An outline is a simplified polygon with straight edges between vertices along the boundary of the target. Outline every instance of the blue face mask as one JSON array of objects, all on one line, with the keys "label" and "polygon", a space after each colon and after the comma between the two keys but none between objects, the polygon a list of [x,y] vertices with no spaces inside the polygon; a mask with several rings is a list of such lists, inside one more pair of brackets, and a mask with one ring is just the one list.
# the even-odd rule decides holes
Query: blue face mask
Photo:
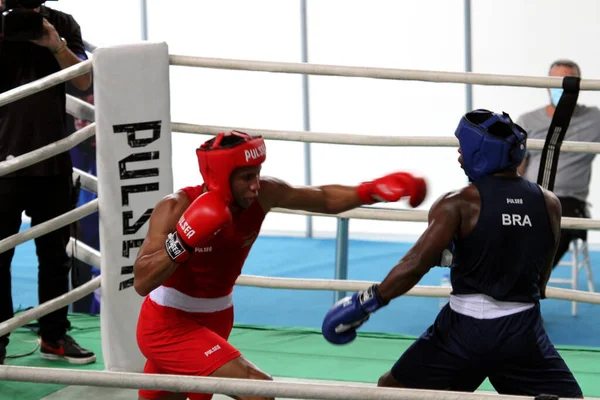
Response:
[{"label": "blue face mask", "polygon": [[564,90],[561,88],[551,88],[550,91],[551,101],[554,106],[557,106],[560,99],[562,95]]}]

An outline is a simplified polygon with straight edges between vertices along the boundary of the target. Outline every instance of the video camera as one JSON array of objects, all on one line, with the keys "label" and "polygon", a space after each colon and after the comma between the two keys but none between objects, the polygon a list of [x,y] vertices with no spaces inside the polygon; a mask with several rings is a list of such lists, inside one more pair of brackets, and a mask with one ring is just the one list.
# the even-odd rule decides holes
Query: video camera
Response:
[{"label": "video camera", "polygon": [[3,0],[3,6],[0,10],[2,13],[0,20],[0,31],[4,40],[11,41],[22,41],[33,40],[41,38],[43,34],[43,16],[38,12],[32,10],[41,6],[47,0]]}]

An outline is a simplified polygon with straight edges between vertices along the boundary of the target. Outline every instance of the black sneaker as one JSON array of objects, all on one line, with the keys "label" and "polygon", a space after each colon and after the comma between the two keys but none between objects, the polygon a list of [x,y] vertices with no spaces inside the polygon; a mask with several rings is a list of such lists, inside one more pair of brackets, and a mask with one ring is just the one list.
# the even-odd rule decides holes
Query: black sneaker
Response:
[{"label": "black sneaker", "polygon": [[0,344],[0,365],[3,365],[5,361],[6,357],[6,346],[2,344]]},{"label": "black sneaker", "polygon": [[79,346],[71,336],[65,334],[63,337],[55,341],[51,341],[42,339],[40,354],[42,358],[50,360],[65,360],[73,364],[88,364],[96,362],[96,357],[94,353]]}]

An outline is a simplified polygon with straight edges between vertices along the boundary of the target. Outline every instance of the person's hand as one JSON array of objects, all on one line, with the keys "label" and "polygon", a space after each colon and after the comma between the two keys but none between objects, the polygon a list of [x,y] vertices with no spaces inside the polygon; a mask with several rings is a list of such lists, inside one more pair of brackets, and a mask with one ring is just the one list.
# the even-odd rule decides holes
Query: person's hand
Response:
[{"label": "person's hand", "polygon": [[66,46],[66,42],[61,38],[55,28],[48,20],[44,18],[43,21],[43,33],[41,39],[32,40],[30,41],[40,46],[48,48],[51,52],[55,54],[59,52]]}]

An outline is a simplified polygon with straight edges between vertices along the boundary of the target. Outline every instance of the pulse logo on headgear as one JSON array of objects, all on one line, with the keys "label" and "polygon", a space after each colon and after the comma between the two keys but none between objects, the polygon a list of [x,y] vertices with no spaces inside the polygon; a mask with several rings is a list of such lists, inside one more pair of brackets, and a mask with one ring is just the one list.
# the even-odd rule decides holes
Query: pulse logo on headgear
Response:
[{"label": "pulse logo on headgear", "polygon": [[245,161],[247,162],[250,160],[255,160],[260,158],[264,155],[266,154],[266,147],[263,143],[262,145],[256,148],[247,150],[244,151],[245,157]]},{"label": "pulse logo on headgear", "polygon": [[[227,204],[234,201],[230,186],[230,179],[231,175],[236,168],[261,165],[266,159],[266,146],[261,136],[252,137],[247,134],[232,130],[229,134],[221,133],[214,138],[203,143],[196,151],[200,172],[209,191],[217,192]],[[222,141],[235,136],[239,141],[231,146],[221,147]]]}]

